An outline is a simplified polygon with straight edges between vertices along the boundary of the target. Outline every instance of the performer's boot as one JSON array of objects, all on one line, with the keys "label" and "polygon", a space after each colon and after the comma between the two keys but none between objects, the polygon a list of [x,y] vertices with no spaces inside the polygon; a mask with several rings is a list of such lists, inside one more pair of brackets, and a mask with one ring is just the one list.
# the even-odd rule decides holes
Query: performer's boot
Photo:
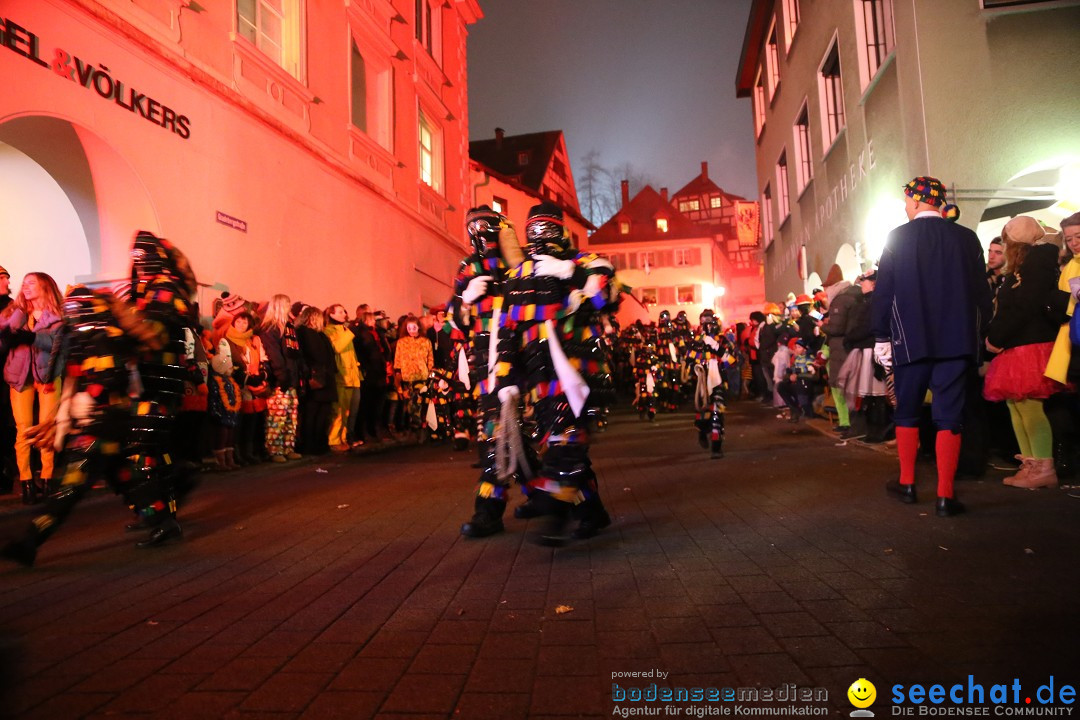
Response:
[{"label": "performer's boot", "polygon": [[533,490],[530,494],[530,504],[535,508],[537,515],[545,517],[543,526],[535,536],[535,541],[539,544],[547,546],[558,547],[564,545],[570,537],[567,528],[573,506],[569,503],[558,500],[548,493],[541,490]]},{"label": "performer's boot", "polygon": [[572,512],[573,517],[580,522],[571,535],[576,539],[586,539],[595,536],[598,532],[611,525],[611,519],[602,502],[598,493],[592,493],[586,500],[574,506]]},{"label": "performer's boot", "polygon": [[467,537],[479,538],[496,534],[503,531],[504,527],[502,518],[506,505],[506,500],[492,497],[482,497],[478,495],[475,500],[474,505],[475,512],[471,520],[463,525],[461,529],[461,534]]},{"label": "performer's boot", "polygon": [[136,547],[141,548],[155,547],[163,544],[173,538],[182,538],[182,528],[174,517],[168,516],[153,528],[146,539],[136,543]]},{"label": "performer's boot", "polygon": [[35,504],[35,493],[33,483],[33,481],[20,481],[21,490],[22,504],[27,505]]},{"label": "performer's boot", "polygon": [[714,432],[714,437],[711,441],[711,459],[722,459],[724,456],[722,448],[723,442],[722,436],[717,436]]}]

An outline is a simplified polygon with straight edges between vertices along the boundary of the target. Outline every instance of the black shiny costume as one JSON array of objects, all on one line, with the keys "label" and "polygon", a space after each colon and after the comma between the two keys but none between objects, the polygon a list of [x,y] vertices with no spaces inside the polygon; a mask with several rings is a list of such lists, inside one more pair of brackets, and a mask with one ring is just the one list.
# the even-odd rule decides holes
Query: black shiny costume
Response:
[{"label": "black shiny costume", "polygon": [[[560,209],[547,203],[532,208],[526,225],[527,259],[509,272],[503,296],[497,306],[499,314],[497,377],[503,402],[512,402],[511,387],[523,389],[532,405],[544,452],[539,474],[527,481],[529,504],[535,513],[550,518],[539,540],[547,545],[565,542],[564,526],[572,513],[579,521],[574,537],[590,537],[611,522],[600,498],[595,474],[589,459],[585,407],[610,405],[614,391],[601,343],[603,331],[598,322],[599,314],[616,306],[618,293],[611,264],[595,255],[577,253],[569,244]],[[573,266],[567,277],[548,274],[540,269],[554,262],[563,268],[568,260]],[[575,411],[569,392],[580,398],[582,379],[589,386],[584,408]]]},{"label": "black shiny costume", "polygon": [[701,316],[701,326],[686,356],[696,376],[695,399],[695,423],[701,448],[710,450],[712,459],[723,458],[723,443],[725,431],[726,387],[723,370],[734,362],[733,349],[728,339],[722,331],[711,310],[706,309]]}]

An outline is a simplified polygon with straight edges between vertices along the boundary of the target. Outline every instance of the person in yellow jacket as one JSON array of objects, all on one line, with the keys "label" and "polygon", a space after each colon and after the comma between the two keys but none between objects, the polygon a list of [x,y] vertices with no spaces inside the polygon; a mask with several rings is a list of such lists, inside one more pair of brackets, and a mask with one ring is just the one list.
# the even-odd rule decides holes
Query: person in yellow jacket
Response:
[{"label": "person in yellow jacket", "polygon": [[[1067,216],[1061,223],[1063,241],[1071,257],[1062,267],[1057,288],[1070,294],[1067,314],[1072,318],[1080,292],[1080,212]],[[1064,384],[1070,380],[1075,381],[1080,379],[1076,376],[1080,368],[1075,369],[1071,375],[1069,372],[1072,355],[1072,344],[1070,340],[1070,323],[1065,323],[1059,331],[1044,374],[1050,378]]]},{"label": "person in yellow jacket", "polygon": [[350,447],[347,441],[347,430],[353,394],[359,391],[362,378],[353,343],[354,335],[347,325],[348,313],[342,304],[334,304],[324,310],[326,324],[323,331],[329,338],[334,349],[337,368],[336,383],[336,399],[331,410],[331,423],[329,439],[331,450],[338,452],[346,452]]}]

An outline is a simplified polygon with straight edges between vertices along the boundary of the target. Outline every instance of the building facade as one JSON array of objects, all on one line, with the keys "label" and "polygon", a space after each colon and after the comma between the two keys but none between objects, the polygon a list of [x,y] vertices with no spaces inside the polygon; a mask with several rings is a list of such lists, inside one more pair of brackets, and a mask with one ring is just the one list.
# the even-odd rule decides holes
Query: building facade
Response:
[{"label": "building facade", "polygon": [[476,0],[229,0],[197,3],[192,0],[10,0],[0,5],[0,71],[6,82],[0,105],[0,213],[6,224],[1,263],[17,276],[30,271],[50,272],[60,282],[108,282],[126,276],[134,231],[143,228],[171,239],[188,254],[200,281],[220,290],[225,287],[258,301],[280,291],[313,304],[370,302],[395,314],[446,301],[456,263],[466,248],[462,223],[469,199],[466,28],[482,16]]},{"label": "building facade", "polygon": [[[552,203],[562,208],[571,241],[580,248],[588,233],[596,229],[581,213],[564,137],[562,130],[509,136],[500,128],[496,128],[494,139],[477,140],[470,143],[470,182],[473,206],[488,205],[509,218],[522,234],[529,209],[542,202]],[[523,234],[519,239],[524,242]]]},{"label": "building facade", "polygon": [[724,192],[709,179],[707,163],[702,163],[701,174],[672,196],[663,188],[658,192],[648,185],[630,199],[627,180],[622,182],[622,207],[588,239],[586,248],[612,259],[621,280],[632,288],[634,296],[646,307],[652,320],[657,320],[660,312],[666,309],[673,315],[682,309],[694,323],[705,308],[712,308],[725,323],[744,322],[752,311],[761,309],[764,299],[764,288],[754,233],[750,243],[739,241],[735,208],[744,199]]},{"label": "building facade", "polygon": [[916,175],[934,175],[946,183],[962,212],[960,222],[976,230],[986,244],[1012,215],[1031,212],[1053,225],[1080,204],[1080,99],[1070,90],[1080,82],[1080,57],[1073,51],[1080,25],[1080,3],[1060,0],[957,0],[946,3],[917,0],[753,0],[736,83],[736,95],[752,99],[766,284],[770,299],[812,289],[836,262],[848,280],[876,262],[889,230],[905,221],[901,186]]}]

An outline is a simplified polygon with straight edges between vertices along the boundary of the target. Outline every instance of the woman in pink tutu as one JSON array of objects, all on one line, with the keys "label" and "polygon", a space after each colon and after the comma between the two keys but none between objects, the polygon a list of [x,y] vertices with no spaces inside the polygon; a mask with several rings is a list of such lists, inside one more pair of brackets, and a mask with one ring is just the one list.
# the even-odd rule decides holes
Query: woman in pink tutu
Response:
[{"label": "woman in pink tutu", "polygon": [[1031,489],[1056,486],[1058,482],[1053,461],[1053,434],[1043,407],[1044,399],[1064,389],[1064,385],[1043,375],[1063,319],[1069,295],[1058,289],[1058,247],[1044,241],[1045,231],[1037,221],[1030,217],[1020,216],[1008,221],[1002,232],[1008,274],[997,293],[995,314],[988,330],[986,345],[992,351],[999,353],[992,362],[985,379],[984,396],[991,401],[1006,401],[1020,449],[1021,470],[1016,474],[1004,480],[1004,484]]}]

